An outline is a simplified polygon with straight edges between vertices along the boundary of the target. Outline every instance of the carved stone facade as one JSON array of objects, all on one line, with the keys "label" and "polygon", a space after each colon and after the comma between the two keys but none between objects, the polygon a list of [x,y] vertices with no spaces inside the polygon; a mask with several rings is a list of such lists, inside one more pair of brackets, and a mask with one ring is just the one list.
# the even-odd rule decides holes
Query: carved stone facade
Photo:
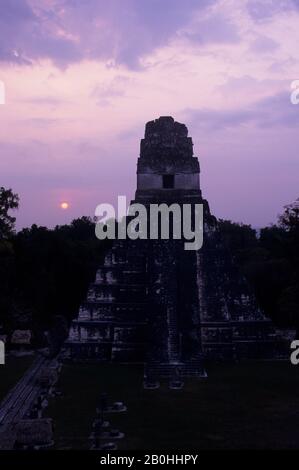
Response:
[{"label": "carved stone facade", "polygon": [[146,317],[145,312],[147,308],[145,274],[145,260],[143,254],[138,252],[131,243],[127,246],[126,242],[117,241],[106,257],[103,265],[97,271],[95,282],[90,286],[85,303],[80,308],[78,317],[72,323],[67,343],[70,349],[71,357],[78,360],[89,360],[136,361],[143,361],[146,330]]},{"label": "carved stone facade", "polygon": [[204,204],[204,246],[199,251],[185,251],[183,240],[116,240],[103,265],[98,270],[95,281],[90,287],[86,301],[80,309],[79,316],[72,323],[67,344],[70,357],[74,360],[97,360],[104,361],[141,362],[146,364],[146,373],[150,376],[171,376],[177,373],[181,376],[204,376],[203,359],[212,359],[271,358],[278,346],[272,324],[260,311],[248,286],[237,270],[222,243],[216,220],[210,213],[208,202],[202,198],[199,182],[199,160],[193,156],[193,144],[185,125],[176,122],[170,117],[161,117],[146,124],[145,138],[141,140],[141,149],[137,167],[137,189],[134,202],[143,203],[148,209],[152,203]]}]

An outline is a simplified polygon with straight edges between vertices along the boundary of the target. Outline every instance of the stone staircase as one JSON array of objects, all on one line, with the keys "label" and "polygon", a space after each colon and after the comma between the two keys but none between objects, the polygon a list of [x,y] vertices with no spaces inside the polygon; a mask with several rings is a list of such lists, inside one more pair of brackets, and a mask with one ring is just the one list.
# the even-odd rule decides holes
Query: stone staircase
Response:
[{"label": "stone staircase", "polygon": [[172,309],[168,309],[167,317],[168,335],[168,358],[170,362],[174,362],[179,361],[180,353],[180,340],[178,328],[177,316],[177,312]]},{"label": "stone staircase", "polygon": [[202,359],[196,359],[186,362],[179,361],[167,362],[151,362],[145,365],[145,375],[149,378],[155,379],[160,378],[174,379],[175,378],[203,378],[207,377],[205,370],[202,363]]}]

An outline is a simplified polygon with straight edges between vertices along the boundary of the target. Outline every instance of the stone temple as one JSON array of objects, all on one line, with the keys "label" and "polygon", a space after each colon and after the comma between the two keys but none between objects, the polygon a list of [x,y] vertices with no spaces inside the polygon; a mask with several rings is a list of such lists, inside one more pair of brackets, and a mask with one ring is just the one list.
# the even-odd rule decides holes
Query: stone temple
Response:
[{"label": "stone temple", "polygon": [[178,370],[181,377],[204,376],[204,361],[211,360],[266,359],[272,357],[277,345],[274,328],[259,309],[246,281],[242,278],[222,242],[216,219],[210,213],[208,202],[203,199],[200,187],[200,168],[198,159],[193,155],[193,143],[186,126],[177,122],[171,117],[161,117],[146,124],[145,137],[141,140],[140,153],[137,164],[137,188],[134,202],[142,203],[146,207],[153,203],[204,204],[204,240],[202,248],[197,251],[184,251],[183,240],[115,240],[102,265],[98,269],[94,283],[89,288],[86,300],[80,309],[78,316],[72,323],[66,344],[69,358],[75,361],[108,361],[144,363],[146,375],[171,377]]}]

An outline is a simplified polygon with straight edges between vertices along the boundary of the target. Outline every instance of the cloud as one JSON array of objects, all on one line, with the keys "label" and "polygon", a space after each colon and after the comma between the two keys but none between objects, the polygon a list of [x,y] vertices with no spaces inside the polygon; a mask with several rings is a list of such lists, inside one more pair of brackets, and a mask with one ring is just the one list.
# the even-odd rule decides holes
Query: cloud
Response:
[{"label": "cloud", "polygon": [[275,61],[269,67],[269,72],[271,73],[278,74],[282,75],[290,72],[286,72],[291,69],[293,66],[296,67],[297,63],[296,59],[292,58],[287,58],[287,59]]},{"label": "cloud", "polygon": [[250,50],[255,53],[261,53],[261,54],[275,51],[279,46],[279,44],[272,39],[266,36],[259,36],[254,40],[250,46]]},{"label": "cloud", "polygon": [[121,75],[116,75],[112,80],[99,84],[95,86],[91,93],[91,98],[96,101],[97,104],[101,106],[106,106],[110,104],[112,98],[117,97],[121,97],[125,96],[128,84],[133,83],[133,78]]},{"label": "cloud", "polygon": [[213,0],[150,0],[143,2],[139,0],[88,0],[84,1],[74,0],[49,1],[45,0],[11,0],[7,2],[0,2],[0,61],[22,64],[30,64],[41,59],[49,58],[57,65],[61,67],[86,59],[112,60],[117,64],[124,64],[131,68],[138,68],[140,58],[160,46],[165,44],[177,31],[190,21],[195,10],[204,10],[206,6],[212,4]]},{"label": "cloud", "polygon": [[0,60],[13,63],[22,64],[31,64],[33,61],[44,58],[51,58],[56,62],[61,64],[67,61],[74,60],[78,60],[81,56],[79,51],[71,40],[59,36],[57,26],[54,22],[49,21],[49,15],[47,18],[37,14],[28,1],[11,0],[8,2],[0,2]]},{"label": "cloud", "polygon": [[247,0],[247,8],[250,15],[254,20],[259,21],[263,21],[267,20],[273,16],[282,12],[288,11],[294,8],[296,0]]},{"label": "cloud", "polygon": [[20,100],[20,101],[34,105],[41,106],[41,107],[46,106],[51,106],[55,107],[67,104],[71,103],[70,102],[69,100],[56,97],[52,96],[31,96],[33,97],[24,98]]},{"label": "cloud", "polygon": [[228,110],[200,109],[190,109],[185,111],[188,118],[195,126],[209,129],[215,131],[252,124],[258,128],[270,128],[283,127],[294,128],[299,125],[299,107],[290,103],[290,93],[284,92],[261,100],[247,107]]},{"label": "cloud", "polygon": [[[18,216],[19,226],[35,222],[46,224],[58,223],[56,207],[62,199],[70,200],[75,215],[93,213],[95,202],[112,200],[117,194],[133,194],[135,187],[135,171],[140,139],[144,132],[144,123],[160,115],[171,115],[188,126],[195,145],[200,152],[203,174],[202,183],[204,193],[222,216],[252,222],[273,220],[278,209],[298,192],[298,130],[299,107],[290,104],[290,80],[298,78],[298,13],[295,2],[287,1],[183,0],[0,0],[0,78],[6,85],[7,105],[1,107],[1,146],[0,171],[2,183],[21,193],[22,204]],[[266,207],[260,205],[266,188]],[[260,212],[259,217],[253,213],[257,207]]]},{"label": "cloud", "polygon": [[204,45],[207,44],[219,43],[226,44],[239,42],[240,38],[236,24],[232,20],[221,13],[217,12],[216,13],[212,13],[204,18],[200,18],[193,26],[193,31],[187,33],[187,37],[192,40]]}]

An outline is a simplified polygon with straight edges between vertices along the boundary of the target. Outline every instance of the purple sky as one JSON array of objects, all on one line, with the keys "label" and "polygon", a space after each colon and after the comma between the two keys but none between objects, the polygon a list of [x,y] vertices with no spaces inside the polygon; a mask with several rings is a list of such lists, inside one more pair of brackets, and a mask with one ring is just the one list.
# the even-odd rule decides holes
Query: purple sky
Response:
[{"label": "purple sky", "polygon": [[[161,115],[170,115],[187,125],[194,142],[194,149],[201,162],[201,186],[215,216],[260,226],[275,222],[284,205],[299,197],[299,107],[290,103],[291,82],[299,77],[299,0],[10,0],[0,1],[0,79],[6,86],[6,105],[0,105],[0,186],[10,187],[21,196],[21,204],[17,215],[17,229],[34,223],[51,226],[70,221],[74,216],[93,215],[96,205],[102,202],[115,202],[118,195],[134,196],[136,163],[145,123]],[[64,211],[60,208],[61,201],[68,201],[71,207]]]}]

